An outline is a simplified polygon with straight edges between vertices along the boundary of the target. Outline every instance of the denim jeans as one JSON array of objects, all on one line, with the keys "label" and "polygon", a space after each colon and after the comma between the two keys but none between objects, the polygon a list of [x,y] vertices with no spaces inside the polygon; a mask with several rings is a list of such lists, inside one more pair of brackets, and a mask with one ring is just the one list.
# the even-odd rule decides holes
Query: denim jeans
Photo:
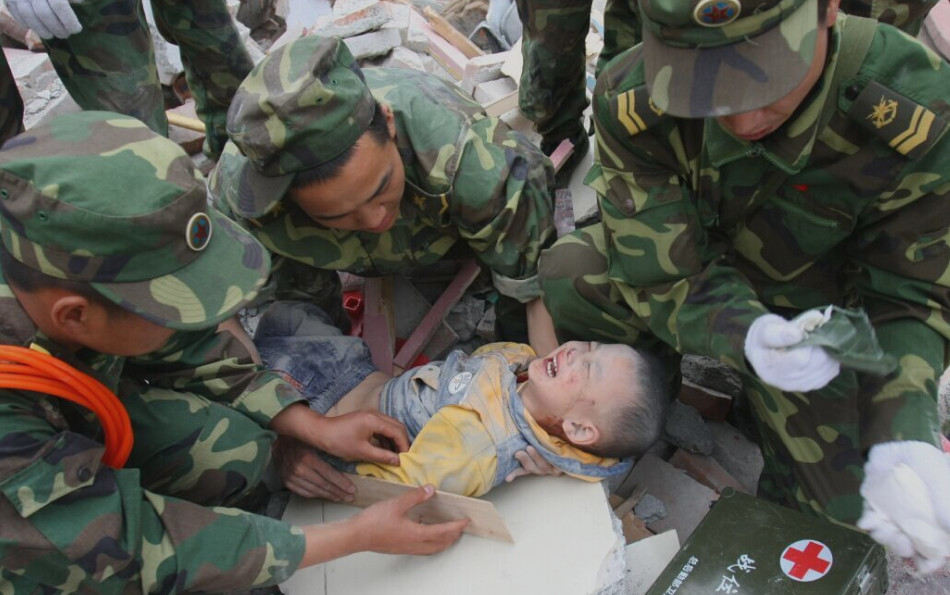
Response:
[{"label": "denim jeans", "polygon": [[321,413],[325,413],[376,369],[367,346],[360,338],[344,335],[333,325],[325,312],[311,303],[296,301],[279,301],[270,306],[262,316],[255,333],[254,340],[265,366],[281,374],[307,398],[311,408]]}]

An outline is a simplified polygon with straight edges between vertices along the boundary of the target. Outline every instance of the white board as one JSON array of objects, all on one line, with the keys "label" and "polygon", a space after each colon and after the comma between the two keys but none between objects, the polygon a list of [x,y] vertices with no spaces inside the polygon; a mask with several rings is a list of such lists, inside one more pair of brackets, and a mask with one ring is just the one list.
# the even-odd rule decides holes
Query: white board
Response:
[{"label": "white board", "polygon": [[[384,593],[388,595],[496,595],[538,593],[549,595],[586,595],[623,583],[623,542],[601,485],[565,477],[526,477],[495,489],[485,498],[493,502],[503,517],[514,539],[512,544],[466,535],[454,546],[438,555],[423,557],[362,553],[301,570],[281,586],[282,593],[292,595],[346,595],[356,593]],[[295,497],[291,498],[283,519],[298,525],[338,520],[358,513],[354,507]]]}]

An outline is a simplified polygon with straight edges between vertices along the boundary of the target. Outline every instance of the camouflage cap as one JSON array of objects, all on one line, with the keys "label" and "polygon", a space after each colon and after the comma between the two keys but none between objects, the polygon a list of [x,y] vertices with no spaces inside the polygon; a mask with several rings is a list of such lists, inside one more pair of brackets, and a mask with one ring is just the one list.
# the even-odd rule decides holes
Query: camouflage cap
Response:
[{"label": "camouflage cap", "polygon": [[237,215],[247,218],[255,218],[267,213],[283,198],[296,173],[316,166],[333,159],[355,144],[371,122],[375,108],[375,101],[364,80],[361,70],[343,41],[334,37],[307,36],[289,43],[272,52],[257,65],[239,87],[228,112],[227,129],[231,139],[248,159],[239,172],[239,192],[231,205]]},{"label": "camouflage cap", "polygon": [[643,22],[643,55],[647,85],[652,99],[658,108],[675,116],[694,118],[734,114],[761,108],[787,95],[803,80],[813,61],[818,29],[817,7],[820,0],[640,0],[640,9]]},{"label": "camouflage cap", "polygon": [[176,329],[197,329],[212,326],[232,315],[257,294],[269,274],[270,256],[248,233],[208,205],[206,185],[187,154],[173,142],[153,132],[137,119],[112,113],[87,111],[62,116],[9,140],[0,151],[0,236],[6,249],[21,263],[52,277],[86,282],[110,301],[153,322]]}]

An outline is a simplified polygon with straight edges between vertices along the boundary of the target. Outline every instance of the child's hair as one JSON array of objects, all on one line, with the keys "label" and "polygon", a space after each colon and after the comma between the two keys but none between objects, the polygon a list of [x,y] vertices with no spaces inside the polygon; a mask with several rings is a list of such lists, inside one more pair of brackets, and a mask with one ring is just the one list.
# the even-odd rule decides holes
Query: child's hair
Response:
[{"label": "child's hair", "polygon": [[[302,188],[317,183],[321,183],[334,178],[351,159],[356,147],[356,142],[334,158],[318,165],[301,171],[296,174],[290,188],[292,190]],[[376,102],[372,119],[360,138],[368,136],[382,146],[389,141],[390,137],[385,115],[379,102]]]},{"label": "child's hair", "polygon": [[7,250],[6,246],[0,243],[0,270],[6,281],[17,288],[29,293],[45,289],[61,289],[81,296],[94,303],[103,307],[111,317],[126,311],[99,293],[87,282],[67,279],[63,279],[45,274],[24,264],[18,260]]},{"label": "child's hair", "polygon": [[609,425],[601,429],[601,438],[597,443],[584,449],[590,452],[605,457],[624,458],[642,454],[661,436],[666,421],[670,398],[665,369],[660,359],[654,355],[643,350],[635,348],[633,372],[635,382],[621,409],[612,413]]}]

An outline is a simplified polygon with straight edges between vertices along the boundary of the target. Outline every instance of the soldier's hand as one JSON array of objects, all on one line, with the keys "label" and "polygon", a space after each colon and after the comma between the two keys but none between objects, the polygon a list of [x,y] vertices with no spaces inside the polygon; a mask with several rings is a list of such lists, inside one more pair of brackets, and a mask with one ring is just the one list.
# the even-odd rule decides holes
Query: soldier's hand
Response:
[{"label": "soldier's hand", "polygon": [[68,0],[6,0],[6,5],[12,17],[20,24],[32,30],[43,39],[54,38],[65,38],[82,30],[82,26]]},{"label": "soldier's hand", "polygon": [[864,502],[864,513],[856,524],[889,550],[905,558],[913,558],[920,572],[929,573],[944,567],[950,552],[950,458],[937,448],[927,443],[916,441],[896,441],[874,445],[870,450],[868,462],[865,466],[865,478],[860,489]]},{"label": "soldier's hand", "polygon": [[404,425],[397,420],[375,410],[366,409],[338,416],[325,418],[319,437],[321,449],[334,455],[349,461],[367,461],[393,465],[399,465],[398,453],[407,451],[409,447],[408,435]]},{"label": "soldier's hand", "polygon": [[279,436],[275,444],[275,460],[285,485],[292,493],[309,498],[322,498],[338,502],[352,502],[355,489],[351,481],[321,458],[314,448],[288,436]]},{"label": "soldier's hand", "polygon": [[505,481],[510,482],[521,476],[530,475],[547,475],[558,476],[564,474],[561,470],[554,466],[541,456],[533,446],[528,446],[525,450],[516,452],[514,456],[521,466],[510,473],[506,476]]},{"label": "soldier's hand", "polygon": [[750,327],[745,340],[745,355],[758,377],[768,384],[784,391],[807,391],[816,390],[826,385],[837,376],[840,370],[840,364],[819,346],[795,346],[806,338],[808,331],[823,320],[824,316],[819,310],[811,310],[790,321],[774,314],[766,314],[757,318]]},{"label": "soldier's hand", "polygon": [[410,490],[395,498],[378,502],[364,510],[353,520],[361,526],[359,533],[364,540],[362,549],[381,553],[396,554],[429,555],[443,550],[457,541],[470,521],[466,519],[428,525],[414,520],[410,515],[411,509],[435,496],[434,486],[427,485]]}]

